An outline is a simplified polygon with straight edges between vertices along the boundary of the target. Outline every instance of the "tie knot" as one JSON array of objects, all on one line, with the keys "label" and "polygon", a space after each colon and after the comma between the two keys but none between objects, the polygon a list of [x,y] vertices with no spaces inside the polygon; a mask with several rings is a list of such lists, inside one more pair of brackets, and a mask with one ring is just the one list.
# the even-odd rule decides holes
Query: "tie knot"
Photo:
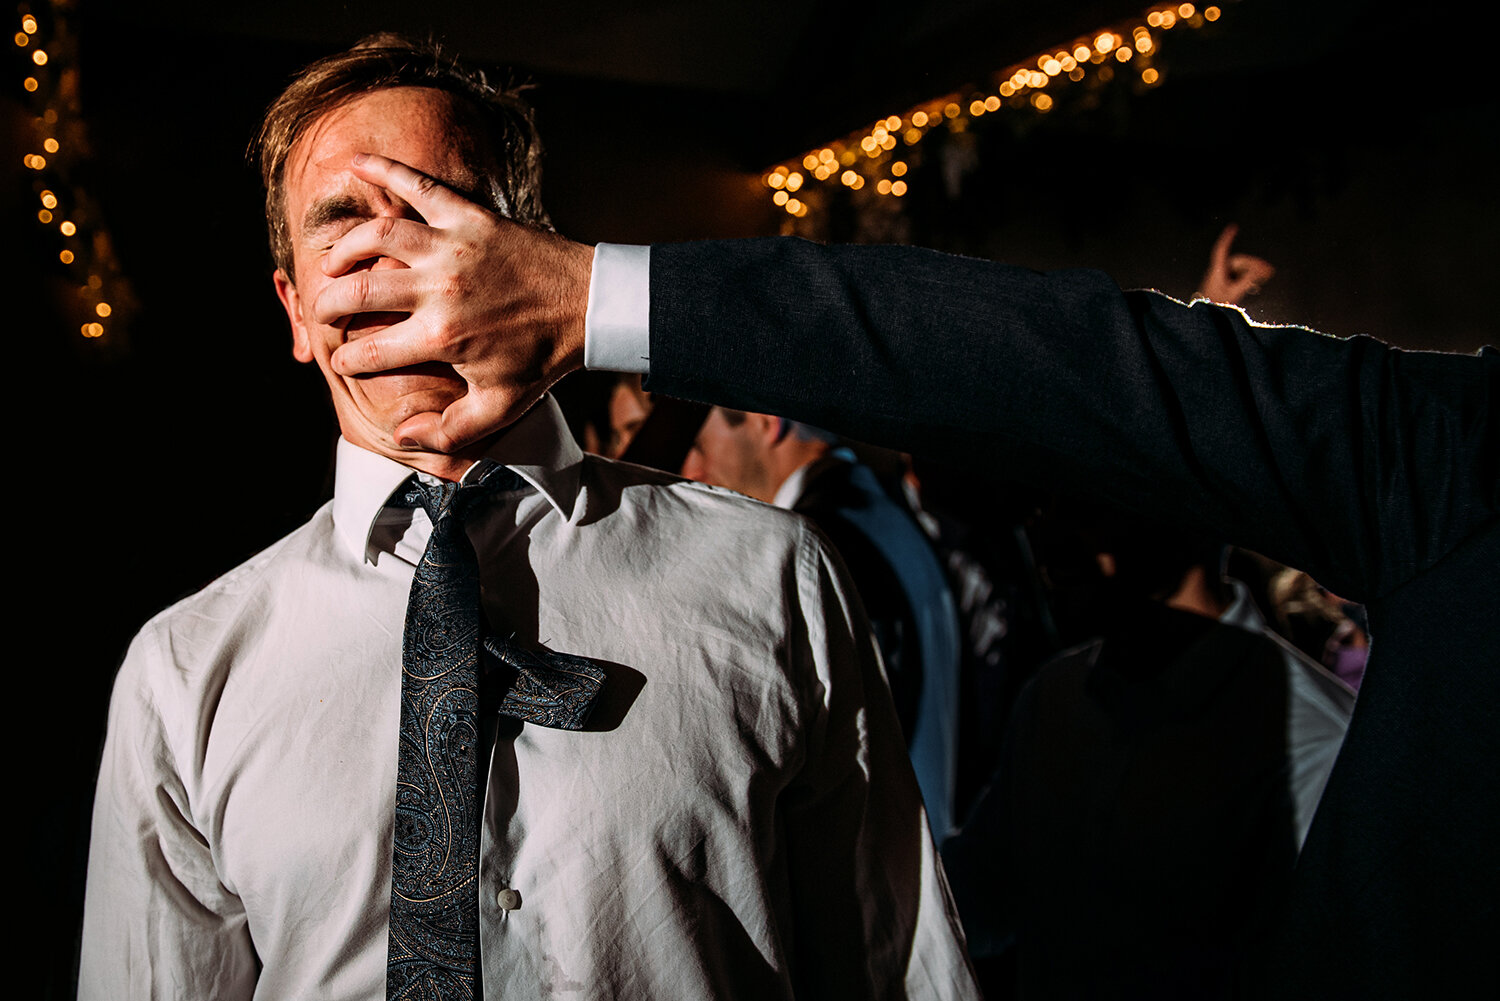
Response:
[{"label": "tie knot", "polygon": [[459,483],[444,481],[428,483],[415,475],[409,478],[391,498],[391,506],[425,509],[434,526],[453,513],[462,521],[474,509],[476,502],[500,492],[524,489],[524,481],[512,470],[498,463],[482,459],[482,467],[474,469],[465,479],[470,482]]}]

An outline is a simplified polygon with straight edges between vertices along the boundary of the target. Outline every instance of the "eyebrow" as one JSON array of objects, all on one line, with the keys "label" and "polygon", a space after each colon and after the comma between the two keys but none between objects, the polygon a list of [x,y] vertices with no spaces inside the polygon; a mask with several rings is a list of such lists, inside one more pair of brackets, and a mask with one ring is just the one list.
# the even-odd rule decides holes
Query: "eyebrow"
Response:
[{"label": "eyebrow", "polygon": [[347,194],[339,194],[315,201],[308,209],[302,221],[302,233],[309,237],[327,226],[353,219],[362,219],[368,217],[370,210],[365,200]]}]

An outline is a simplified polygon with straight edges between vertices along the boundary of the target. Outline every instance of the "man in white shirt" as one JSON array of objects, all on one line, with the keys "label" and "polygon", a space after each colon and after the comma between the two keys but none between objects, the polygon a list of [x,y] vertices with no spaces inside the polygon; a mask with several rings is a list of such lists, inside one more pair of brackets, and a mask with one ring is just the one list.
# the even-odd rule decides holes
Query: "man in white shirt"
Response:
[{"label": "man in white shirt", "polygon": [[[403,617],[433,524],[424,511],[391,503],[416,471],[433,484],[502,463],[520,478],[464,524],[479,558],[483,611],[491,627],[522,645],[590,658],[606,674],[600,700],[583,731],[547,729],[505,717],[485,719],[477,872],[479,967],[483,996],[609,998],[974,997],[971,977],[886,689],[847,584],[823,543],[796,518],[716,491],[581,454],[548,399],[515,425],[450,455],[407,445],[395,430],[415,413],[442,409],[465,395],[464,380],[443,364],[348,379],[331,370],[330,353],[400,317],[326,308],[319,295],[334,277],[405,268],[407,261],[386,252],[345,257],[364,231],[406,244],[412,261],[432,251],[421,234],[435,217],[482,227],[492,212],[544,226],[535,195],[536,148],[524,107],[426,49],[383,35],[310,67],[271,108],[261,139],[278,292],[289,314],[295,357],[324,371],[341,428],[334,499],[300,529],[147,624],[134,641],[116,683],[94,817],[80,979],[82,998],[384,998],[402,683]],[[355,154],[398,158],[448,187],[380,188],[353,172]]]}]

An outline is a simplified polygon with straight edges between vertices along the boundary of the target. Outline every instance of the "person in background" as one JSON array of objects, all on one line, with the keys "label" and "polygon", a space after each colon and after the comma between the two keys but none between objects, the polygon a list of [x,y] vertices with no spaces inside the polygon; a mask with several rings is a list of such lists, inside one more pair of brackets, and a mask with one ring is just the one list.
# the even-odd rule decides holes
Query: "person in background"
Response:
[{"label": "person in background", "polygon": [[943,845],[944,858],[987,998],[1228,999],[1244,993],[1243,970],[1264,945],[1275,920],[1276,906],[1333,765],[1354,705],[1353,692],[1264,626],[1242,583],[1221,576],[1225,547],[1208,538],[1117,513],[1074,514],[1074,521],[1091,527],[1102,583],[1093,596],[1099,637],[1044,666],[1022,691],[1006,734],[1000,768],[960,833]]}]

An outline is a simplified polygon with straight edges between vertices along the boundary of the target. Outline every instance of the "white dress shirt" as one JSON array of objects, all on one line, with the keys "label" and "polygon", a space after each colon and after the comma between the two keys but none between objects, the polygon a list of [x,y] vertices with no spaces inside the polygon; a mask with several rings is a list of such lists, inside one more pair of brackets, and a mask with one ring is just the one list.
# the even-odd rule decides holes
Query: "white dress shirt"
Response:
[{"label": "white dress shirt", "polygon": [[1235,596],[1229,608],[1220,617],[1220,622],[1262,635],[1278,645],[1287,675],[1288,708],[1287,717],[1287,755],[1296,840],[1299,851],[1306,837],[1344,738],[1355,705],[1356,693],[1338,678],[1268,627],[1244,582],[1225,577]]},{"label": "white dress shirt", "polygon": [[585,347],[584,364],[586,368],[649,375],[649,246],[620,245],[601,243],[596,245],[585,317]]},{"label": "white dress shirt", "polygon": [[[842,572],[801,519],[728,493],[581,454],[548,398],[498,440],[489,453],[531,484],[471,520],[490,623],[550,649],[595,658],[608,673],[602,700],[585,732],[564,732],[502,719],[489,761],[479,868],[481,958],[486,998],[914,998],[975,996],[954,911],[940,874],[888,695]],[[431,527],[423,511],[384,507],[410,469],[340,441],[334,499],[299,530],[146,624],[133,643],[116,682],[94,816],[79,993],[81,998],[287,999],[384,998],[403,620],[413,571]]]}]

